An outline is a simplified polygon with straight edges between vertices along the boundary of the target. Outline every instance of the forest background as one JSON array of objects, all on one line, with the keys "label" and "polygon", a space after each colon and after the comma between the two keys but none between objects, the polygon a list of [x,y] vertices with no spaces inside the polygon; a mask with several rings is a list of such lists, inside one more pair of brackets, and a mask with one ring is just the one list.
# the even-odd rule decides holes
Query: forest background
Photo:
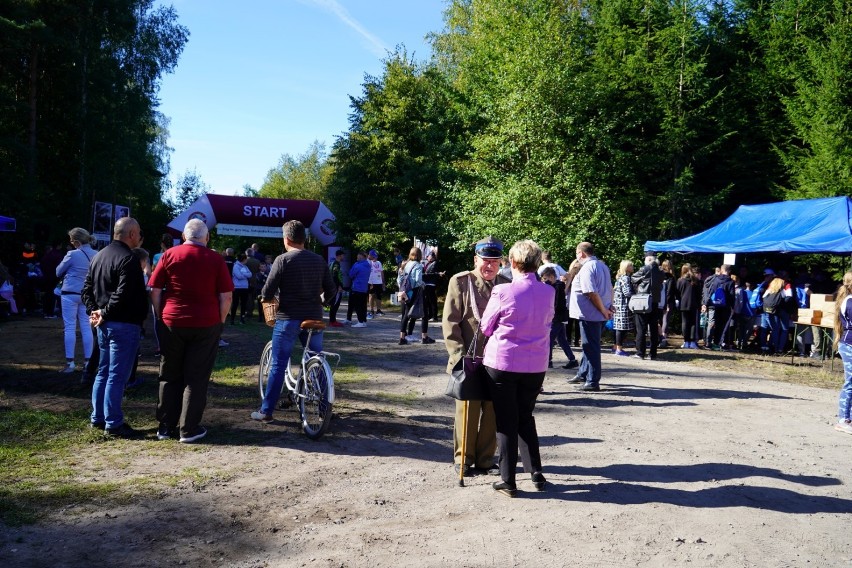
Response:
[{"label": "forest background", "polygon": [[[589,239],[611,266],[623,258],[638,258],[644,242],[686,236],[714,225],[743,204],[850,194],[852,161],[852,64],[852,0],[451,0],[445,5],[444,28],[431,35],[433,54],[427,62],[413,59],[402,45],[386,57],[381,76],[365,76],[361,92],[351,97],[350,127],[327,149],[318,141],[299,156],[284,155],[259,188],[243,187],[243,194],[296,199],[321,199],[335,212],[340,245],[377,249],[387,258],[392,246],[407,246],[413,236],[439,244],[447,267],[467,265],[472,243],[489,233],[509,242],[532,237],[558,259],[571,259],[576,242]],[[70,226],[89,227],[95,200],[128,205],[154,247],[167,222],[206,189],[201,172],[187,171],[173,187],[169,181],[168,118],[158,112],[158,85],[163,74],[174,72],[190,34],[172,7],[155,6],[152,0],[1,0],[0,9],[0,214],[18,218],[18,233],[0,235],[1,254],[17,258],[21,241],[63,242]],[[806,257],[799,262],[832,262],[829,258]]]}]

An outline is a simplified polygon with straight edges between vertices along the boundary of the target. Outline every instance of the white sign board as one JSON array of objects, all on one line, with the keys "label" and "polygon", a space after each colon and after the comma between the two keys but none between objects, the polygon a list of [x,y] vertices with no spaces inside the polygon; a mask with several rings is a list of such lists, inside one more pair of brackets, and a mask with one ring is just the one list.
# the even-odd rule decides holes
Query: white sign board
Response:
[{"label": "white sign board", "polygon": [[724,264],[732,266],[736,265],[736,254],[734,254],[726,253],[725,255],[724,253],[723,264]]},{"label": "white sign board", "polygon": [[262,226],[227,224],[219,223],[216,227],[218,235],[229,235],[264,238],[283,238],[282,228],[279,226],[266,227]]}]

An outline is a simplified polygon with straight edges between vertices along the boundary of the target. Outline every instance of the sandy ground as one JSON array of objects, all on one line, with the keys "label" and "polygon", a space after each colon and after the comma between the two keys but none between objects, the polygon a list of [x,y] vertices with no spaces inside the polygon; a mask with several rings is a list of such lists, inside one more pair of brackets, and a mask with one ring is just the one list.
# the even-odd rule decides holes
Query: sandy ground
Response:
[{"label": "sandy ground", "polygon": [[[59,510],[38,524],[19,528],[0,527],[0,566],[53,567],[112,566],[344,567],[453,566],[852,566],[852,464],[852,437],[832,430],[837,392],[744,375],[707,371],[698,366],[668,361],[670,350],[654,362],[605,356],[601,393],[580,393],[564,381],[570,372],[559,369],[549,372],[536,411],[548,490],[535,493],[526,475],[519,474],[519,494],[515,500],[495,494],[489,486],[496,477],[474,476],[459,488],[451,466],[452,401],[444,396],[446,355],[443,344],[396,346],[398,319],[391,314],[362,329],[330,330],[325,349],[342,353],[344,364],[359,371],[337,389],[339,398],[329,435],[314,443],[302,435],[293,412],[281,412],[269,426],[246,420],[251,409],[210,405],[205,420],[210,432],[202,444],[191,446],[156,441],[151,430],[146,440],[97,442],[80,457],[93,480],[148,479],[177,472],[198,471],[198,482],[167,486],[118,506],[79,505]],[[253,361],[267,338],[260,326],[252,333],[229,327],[230,355]],[[61,353],[61,322],[52,341]],[[15,328],[7,324],[1,338],[8,339]],[[440,340],[440,326],[436,322],[430,332]],[[245,368],[247,384],[256,368]]]}]

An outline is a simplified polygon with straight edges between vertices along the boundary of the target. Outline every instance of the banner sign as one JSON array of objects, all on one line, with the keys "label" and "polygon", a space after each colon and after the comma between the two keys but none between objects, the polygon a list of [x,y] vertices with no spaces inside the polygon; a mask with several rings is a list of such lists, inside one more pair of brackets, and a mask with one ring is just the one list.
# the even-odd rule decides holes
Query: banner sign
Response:
[{"label": "banner sign", "polygon": [[219,223],[216,227],[218,234],[223,235],[245,236],[249,237],[272,238],[281,239],[283,236],[282,228],[278,226],[272,227],[264,227],[249,225],[226,224]]},{"label": "banner sign", "polygon": [[246,226],[256,231],[260,228],[277,228],[274,238],[282,238],[282,225],[289,220],[300,220],[310,231],[311,235],[323,245],[334,244],[336,236],[330,227],[335,217],[323,203],[313,200],[292,200],[236,196],[226,196],[214,194],[204,194],[167,226],[179,235],[189,219],[200,219],[211,229],[218,226],[219,233],[246,236],[268,236],[255,232],[223,232],[223,224],[226,231],[247,231]]}]

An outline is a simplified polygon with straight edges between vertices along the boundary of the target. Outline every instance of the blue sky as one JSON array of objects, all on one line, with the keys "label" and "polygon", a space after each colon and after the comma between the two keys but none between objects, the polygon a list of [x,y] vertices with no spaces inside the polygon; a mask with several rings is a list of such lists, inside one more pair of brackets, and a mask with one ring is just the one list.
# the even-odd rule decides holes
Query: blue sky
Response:
[{"label": "blue sky", "polygon": [[364,74],[381,75],[381,60],[400,43],[419,60],[428,59],[431,53],[425,35],[442,29],[443,0],[196,0],[166,0],[159,3],[176,7],[180,23],[188,28],[191,35],[174,73],[163,77],[159,110],[170,119],[171,181],[188,170],[195,170],[214,193],[229,195],[240,193],[246,183],[258,189],[270,168],[276,167],[282,155],[301,156],[315,139],[324,143],[329,151],[336,136],[348,129],[349,95],[360,95]]}]

